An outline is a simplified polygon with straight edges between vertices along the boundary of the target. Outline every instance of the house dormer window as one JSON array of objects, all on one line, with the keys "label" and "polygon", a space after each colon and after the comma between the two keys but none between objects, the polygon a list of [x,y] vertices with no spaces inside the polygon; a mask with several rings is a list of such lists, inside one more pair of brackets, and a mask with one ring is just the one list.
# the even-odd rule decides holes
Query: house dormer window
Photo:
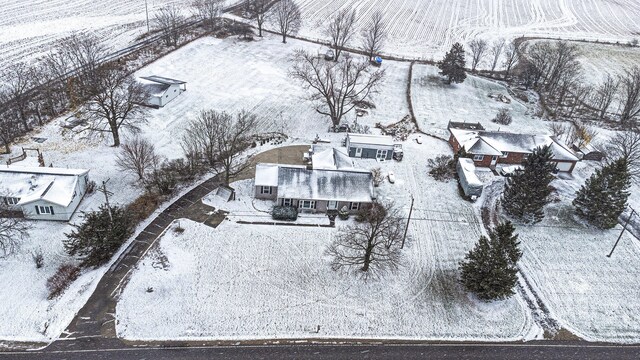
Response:
[{"label": "house dormer window", "polygon": [[474,155],[473,160],[476,161],[483,161],[484,157],[484,155]]}]

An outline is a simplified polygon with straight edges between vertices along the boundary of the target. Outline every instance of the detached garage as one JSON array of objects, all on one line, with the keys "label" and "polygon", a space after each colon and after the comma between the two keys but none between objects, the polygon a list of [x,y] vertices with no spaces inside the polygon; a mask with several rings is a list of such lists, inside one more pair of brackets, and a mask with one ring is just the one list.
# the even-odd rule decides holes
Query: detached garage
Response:
[{"label": "detached garage", "polygon": [[346,140],[346,144],[348,155],[351,157],[364,158],[369,158],[383,160],[391,160],[394,152],[394,142],[391,136],[361,134],[354,134],[348,133]]},{"label": "detached garage", "polygon": [[147,105],[155,107],[162,107],[185,91],[186,91],[186,82],[174,79],[153,75],[154,76],[141,77],[142,81],[141,82],[148,94]]}]

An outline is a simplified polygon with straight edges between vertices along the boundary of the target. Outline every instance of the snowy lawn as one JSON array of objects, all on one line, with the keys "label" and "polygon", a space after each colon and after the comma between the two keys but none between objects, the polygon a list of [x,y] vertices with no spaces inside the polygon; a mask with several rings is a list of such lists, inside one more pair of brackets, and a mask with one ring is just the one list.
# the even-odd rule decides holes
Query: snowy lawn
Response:
[{"label": "snowy lawn", "polygon": [[[396,204],[408,212],[409,193],[414,195],[416,202],[405,252],[406,257],[401,269],[378,280],[362,281],[350,275],[332,272],[324,252],[335,233],[335,229],[254,225],[242,225],[228,219],[216,229],[180,219],[184,233],[168,231],[154,250],[144,258],[123,293],[117,308],[117,332],[126,339],[247,339],[270,338],[360,338],[450,339],[509,340],[528,338],[537,334],[525,304],[519,297],[490,304],[481,303],[465,292],[458,283],[458,263],[483,231],[472,204],[459,199],[455,182],[438,183],[427,177],[422,158],[447,151],[446,143],[426,143],[405,142],[405,158],[402,163],[361,160],[358,165],[368,168],[381,165],[384,173],[392,169],[398,178],[395,184],[386,183],[380,187],[380,198],[395,200]],[[247,184],[231,184],[241,189]]]},{"label": "snowy lawn", "polygon": [[623,226],[603,231],[588,226],[574,214],[572,203],[575,193],[594,169],[594,162],[583,162],[576,167],[573,180],[556,180],[551,184],[558,189],[560,201],[547,206],[545,220],[534,226],[517,226],[523,251],[521,267],[550,310],[555,319],[578,336],[594,341],[638,342],[640,338],[640,288],[638,284],[640,265],[637,260],[640,256],[640,242],[626,232],[611,258],[607,258]]},{"label": "snowy lawn", "polygon": [[[415,65],[413,69],[412,90],[412,101],[414,108],[414,112],[421,130],[448,139],[449,135],[447,125],[449,121],[480,123],[488,130],[495,130],[531,133],[547,132],[546,125],[541,119],[534,117],[534,104],[525,103],[511,96],[505,86],[497,82],[474,76],[468,74],[466,80],[460,84],[446,85],[437,67],[428,65]],[[513,118],[513,122],[509,125],[501,125],[491,122],[500,109],[508,109]],[[510,102],[503,102],[494,97],[501,95]]]}]

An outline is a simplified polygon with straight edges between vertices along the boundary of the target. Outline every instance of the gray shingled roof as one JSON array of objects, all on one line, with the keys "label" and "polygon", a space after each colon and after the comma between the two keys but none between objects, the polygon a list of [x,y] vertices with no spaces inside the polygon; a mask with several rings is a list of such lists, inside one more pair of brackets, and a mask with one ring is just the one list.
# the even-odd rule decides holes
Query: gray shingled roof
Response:
[{"label": "gray shingled roof", "polygon": [[375,198],[371,172],[365,171],[323,170],[317,169],[311,170],[299,167],[294,167],[280,166],[278,176],[278,198],[290,198],[314,200],[327,200],[361,202],[370,202]]}]

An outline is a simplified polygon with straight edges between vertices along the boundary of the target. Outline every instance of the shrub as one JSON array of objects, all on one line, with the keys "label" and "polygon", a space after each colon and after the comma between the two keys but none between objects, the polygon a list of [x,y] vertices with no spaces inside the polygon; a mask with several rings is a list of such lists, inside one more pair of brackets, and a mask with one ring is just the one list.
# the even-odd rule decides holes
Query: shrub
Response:
[{"label": "shrub", "polygon": [[56,273],[49,278],[46,285],[49,292],[48,299],[51,300],[61,294],[73,281],[77,279],[80,273],[80,268],[74,265],[70,264],[63,264],[57,269]]},{"label": "shrub", "polygon": [[135,222],[139,222],[151,215],[158,207],[161,202],[161,196],[157,194],[147,192],[137,198],[131,203],[127,207],[127,212],[131,215]]},{"label": "shrub", "polygon": [[382,172],[380,167],[376,167],[371,170],[372,175],[373,179],[373,183],[375,187],[378,187],[384,180],[384,176],[383,178]]},{"label": "shrub", "polygon": [[508,109],[500,109],[498,113],[494,119],[492,119],[492,122],[497,123],[503,125],[509,125],[512,121],[512,117]]},{"label": "shrub", "polygon": [[39,249],[32,253],[32,257],[34,261],[36,268],[39,269],[43,267],[44,265],[44,259],[42,251]]},{"label": "shrub", "polygon": [[97,186],[95,181],[91,180],[93,181],[89,181],[86,186],[86,194],[93,194],[95,191]]},{"label": "shrub", "polygon": [[348,210],[346,206],[344,206],[339,210],[338,215],[341,220],[346,220],[348,219],[350,215]]},{"label": "shrub", "polygon": [[290,206],[274,206],[271,213],[274,220],[280,220],[293,221],[297,219],[298,215],[297,208]]},{"label": "shrub", "polygon": [[454,177],[456,173],[454,159],[450,156],[446,155],[442,155],[432,159],[428,159],[428,165],[431,169],[429,170],[429,174],[435,179],[439,181],[445,181]]}]

